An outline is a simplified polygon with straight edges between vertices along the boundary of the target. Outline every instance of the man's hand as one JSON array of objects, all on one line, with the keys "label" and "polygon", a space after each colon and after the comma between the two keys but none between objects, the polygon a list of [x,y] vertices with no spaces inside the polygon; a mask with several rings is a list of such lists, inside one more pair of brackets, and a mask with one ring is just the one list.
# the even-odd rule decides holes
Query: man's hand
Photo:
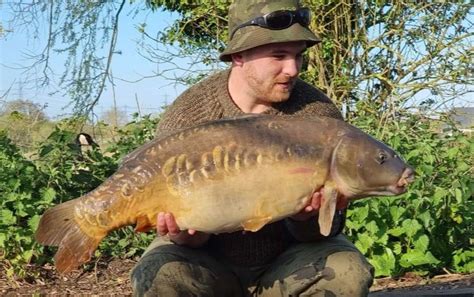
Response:
[{"label": "man's hand", "polygon": [[[294,220],[297,221],[303,221],[307,220],[312,217],[315,217],[318,213],[319,209],[321,205],[322,194],[323,188],[321,188],[313,194],[313,195],[307,206],[306,206],[298,213],[290,217]],[[336,207],[338,210],[341,209],[347,208],[348,204],[348,200],[344,197],[340,196],[342,197],[338,197],[338,199]]]},{"label": "man's hand", "polygon": [[174,216],[170,213],[160,212],[157,217],[157,233],[162,236],[169,235],[170,240],[179,245],[184,245],[192,247],[199,247],[205,244],[211,235],[205,233],[199,232],[191,229],[186,231],[181,231],[175,220]]}]

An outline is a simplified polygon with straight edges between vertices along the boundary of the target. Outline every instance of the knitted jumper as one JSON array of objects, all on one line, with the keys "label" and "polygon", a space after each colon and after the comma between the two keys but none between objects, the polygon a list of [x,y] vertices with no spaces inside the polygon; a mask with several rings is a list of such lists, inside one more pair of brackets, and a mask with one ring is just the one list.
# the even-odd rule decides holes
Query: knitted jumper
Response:
[{"label": "knitted jumper", "polygon": [[[265,226],[256,233],[240,231],[226,234],[212,235],[208,243],[208,248],[217,256],[237,265],[246,266],[254,266],[267,264],[287,248],[293,241],[312,241],[324,238],[320,233],[316,217],[304,222],[299,222],[289,219],[281,220]],[[230,70],[226,70],[217,73],[196,84],[180,95],[166,111],[159,123],[157,130],[157,135],[165,135],[180,129],[193,126],[207,121],[245,115],[234,103],[228,91],[228,81]],[[324,116],[342,119],[340,112],[325,94],[303,81],[298,79],[290,96],[289,100],[275,104],[269,109],[263,114],[279,115]],[[330,237],[340,233],[344,226],[345,212],[340,211],[336,213]]]}]

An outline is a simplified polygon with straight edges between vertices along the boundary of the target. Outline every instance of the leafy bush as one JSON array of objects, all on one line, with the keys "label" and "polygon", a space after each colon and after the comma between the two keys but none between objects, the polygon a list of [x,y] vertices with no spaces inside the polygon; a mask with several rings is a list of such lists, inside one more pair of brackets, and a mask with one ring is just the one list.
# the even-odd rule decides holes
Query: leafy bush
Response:
[{"label": "leafy bush", "polygon": [[[6,271],[8,276],[24,276],[26,271],[24,266],[32,261],[38,265],[51,260],[55,248],[44,247],[34,242],[34,236],[41,214],[51,206],[76,198],[90,191],[100,185],[105,179],[116,171],[120,158],[127,153],[152,138],[157,120],[148,116],[141,119],[136,118],[123,129],[117,131],[119,138],[116,143],[103,152],[99,149],[93,149],[82,153],[75,141],[76,134],[68,130],[68,126],[60,122],[55,129],[39,147],[37,153],[32,155],[32,160],[27,159],[21,155],[20,150],[13,144],[4,131],[0,133],[0,251],[0,263]],[[141,234],[136,234],[130,229],[123,229],[116,232],[103,241],[98,254],[108,256],[124,255],[131,256],[141,253],[148,244],[152,237]]]},{"label": "leafy bush", "polygon": [[[416,170],[417,177],[407,193],[397,198],[366,199],[353,203],[348,213],[346,232],[375,267],[377,276],[401,274],[406,271],[417,271],[421,273],[436,273],[445,268],[458,272],[473,272],[474,252],[471,247],[473,239],[472,221],[473,207],[472,201],[473,185],[472,175],[474,148],[473,139],[454,130],[449,134],[440,134],[431,127],[431,123],[419,116],[407,114],[397,121],[383,121],[370,113],[361,113],[352,123],[390,145],[403,156]],[[43,247],[35,243],[34,234],[41,214],[51,206],[80,196],[96,187],[116,170],[122,157],[148,140],[152,138],[157,120],[148,116],[143,118],[135,117],[133,121],[117,131],[118,138],[105,149],[92,150],[82,154],[74,142],[75,134],[68,130],[67,126],[59,125],[41,145],[33,160],[26,159],[4,133],[0,133],[0,260],[10,277],[14,274],[21,276],[25,274],[25,264],[32,262],[39,265],[51,260],[55,248]],[[95,256],[133,257],[142,253],[154,236],[152,232],[148,234],[137,234],[129,227],[112,232],[101,244]]]},{"label": "leafy bush", "polygon": [[9,259],[1,262],[10,277],[13,273],[14,269],[28,263],[33,256],[34,251],[41,251],[40,247],[36,246],[33,237],[40,215],[45,209],[49,207],[54,195],[48,188],[43,178],[43,174],[39,171],[33,162],[23,157],[19,152],[19,148],[12,144],[5,131],[0,131],[0,226],[0,259]]},{"label": "leafy bush", "polygon": [[398,151],[416,171],[416,178],[406,194],[398,198],[386,198],[368,199],[355,202],[348,213],[348,219],[346,232],[360,249],[369,259],[376,269],[376,276],[398,275],[408,271],[417,271],[421,274],[440,272],[443,268],[461,272],[474,272],[473,229],[472,221],[474,210],[473,203],[473,166],[474,144],[473,139],[453,129],[449,134],[438,133],[431,125],[433,121],[429,121],[420,116],[405,114],[403,120],[387,121],[382,125],[380,119],[367,112],[354,119],[353,124],[375,136]]}]

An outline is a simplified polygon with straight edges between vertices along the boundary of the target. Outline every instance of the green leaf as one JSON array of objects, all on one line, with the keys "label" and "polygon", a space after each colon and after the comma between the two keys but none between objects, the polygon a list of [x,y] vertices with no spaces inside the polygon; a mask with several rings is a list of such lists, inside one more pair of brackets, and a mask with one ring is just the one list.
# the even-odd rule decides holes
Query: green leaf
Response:
[{"label": "green leaf", "polygon": [[394,222],[398,222],[403,214],[406,212],[406,209],[403,208],[398,206],[391,206],[390,208],[390,212],[392,219]]},{"label": "green leaf", "polygon": [[424,265],[428,264],[432,264],[432,265],[440,263],[440,261],[433,256],[431,252],[424,252],[416,250],[411,250],[405,254],[404,253],[400,259],[400,265],[403,267],[408,268],[410,267]]},{"label": "green leaf", "polygon": [[426,252],[429,245],[429,239],[427,235],[422,235],[416,239],[413,243],[416,250],[422,252]]},{"label": "green leaf", "polygon": [[433,200],[435,204],[438,204],[442,198],[443,199],[448,193],[448,191],[443,188],[437,187],[436,188],[433,196]]},{"label": "green leaf", "polygon": [[433,222],[433,220],[431,214],[429,210],[427,210],[418,214],[417,218],[422,221],[423,225],[424,228],[428,228]]},{"label": "green leaf", "polygon": [[368,251],[370,247],[372,247],[374,242],[371,236],[370,236],[366,233],[361,233],[363,234],[358,234],[358,239],[355,243],[356,247],[364,254]]},{"label": "green leaf", "polygon": [[394,236],[398,237],[403,234],[405,233],[405,229],[402,227],[394,227],[396,228],[392,228],[387,231],[390,234]]},{"label": "green leaf", "polygon": [[56,197],[56,191],[52,188],[48,188],[43,192],[42,199],[42,200],[44,204],[51,204],[54,200]]},{"label": "green leaf", "polygon": [[370,234],[374,235],[378,233],[379,229],[376,222],[374,221],[370,221],[370,222],[365,225],[367,226],[365,226],[367,230]]},{"label": "green leaf", "polygon": [[0,210],[0,217],[1,217],[0,221],[2,225],[12,225],[16,223],[16,219],[13,214],[13,212],[7,209],[4,209]]},{"label": "green leaf", "polygon": [[463,202],[463,198],[462,191],[458,188],[456,188],[455,191],[455,196],[457,203],[461,203]]},{"label": "green leaf", "polygon": [[393,251],[396,255],[400,255],[402,252],[402,247],[400,243],[401,242],[395,242],[393,246]]},{"label": "green leaf", "polygon": [[40,216],[39,215],[35,215],[28,220],[28,224],[30,228],[32,231],[36,231],[36,229],[37,229],[40,218]]},{"label": "green leaf", "polygon": [[33,252],[32,250],[27,250],[23,252],[22,255],[23,260],[28,263],[29,262],[30,262]]},{"label": "green leaf", "polygon": [[369,211],[369,209],[367,205],[364,205],[366,206],[355,208],[352,214],[352,220],[359,223],[365,223],[365,221],[368,215]]},{"label": "green leaf", "polygon": [[385,248],[385,253],[381,255],[375,255],[369,260],[370,262],[374,267],[375,271],[375,275],[376,277],[383,276],[387,276],[392,275],[393,272],[396,266],[396,260],[394,255],[391,249],[387,248]]},{"label": "green leaf", "polygon": [[413,237],[422,227],[422,226],[417,220],[411,219],[407,219],[403,221],[402,226],[403,227],[405,232],[409,237]]}]

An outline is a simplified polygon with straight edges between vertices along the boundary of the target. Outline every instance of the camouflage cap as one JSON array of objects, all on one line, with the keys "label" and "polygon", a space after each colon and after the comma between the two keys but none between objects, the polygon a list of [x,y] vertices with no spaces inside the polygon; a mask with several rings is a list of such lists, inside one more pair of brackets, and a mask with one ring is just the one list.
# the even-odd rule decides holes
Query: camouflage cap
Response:
[{"label": "camouflage cap", "polygon": [[[226,49],[221,53],[219,57],[221,61],[227,62],[231,61],[231,54],[237,53],[249,49],[263,45],[268,44],[284,42],[301,41],[306,41],[308,48],[321,41],[310,29],[303,26],[298,23],[296,23],[285,29],[277,30],[268,29],[257,26],[246,26],[239,29],[235,32]],[[245,22],[272,12],[280,10],[288,10],[293,11],[302,8],[298,0],[281,0],[277,1],[269,0],[236,0],[229,6],[229,37],[234,28]]]}]

